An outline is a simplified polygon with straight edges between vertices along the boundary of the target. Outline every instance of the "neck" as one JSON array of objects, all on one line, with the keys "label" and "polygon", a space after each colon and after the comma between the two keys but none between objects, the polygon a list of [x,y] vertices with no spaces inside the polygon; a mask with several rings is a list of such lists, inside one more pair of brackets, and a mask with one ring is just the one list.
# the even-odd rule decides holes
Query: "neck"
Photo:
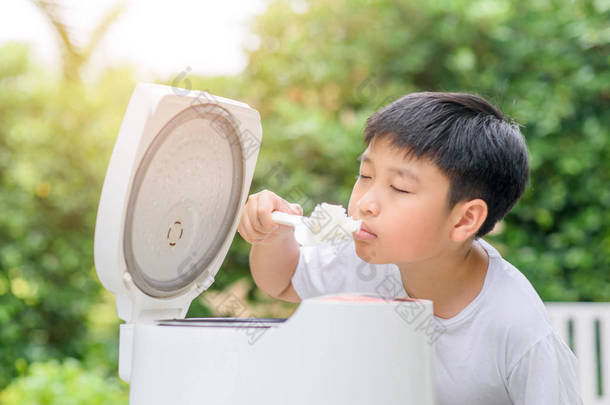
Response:
[{"label": "neck", "polygon": [[456,315],[478,295],[482,288],[487,270],[488,262],[487,252],[477,243],[469,243],[463,246],[445,250],[440,254],[421,262],[404,264],[397,264],[400,270],[403,287],[411,298],[427,299],[433,301],[434,314],[439,317],[447,319]]}]

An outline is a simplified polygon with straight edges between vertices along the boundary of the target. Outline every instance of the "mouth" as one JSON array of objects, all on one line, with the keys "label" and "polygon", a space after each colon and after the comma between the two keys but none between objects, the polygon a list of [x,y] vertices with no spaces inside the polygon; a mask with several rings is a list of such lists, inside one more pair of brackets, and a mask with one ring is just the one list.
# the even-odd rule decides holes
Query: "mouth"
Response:
[{"label": "mouth", "polygon": [[377,238],[377,235],[375,234],[363,223],[361,226],[360,230],[357,231],[353,233],[353,235],[355,239],[364,240],[371,240]]}]

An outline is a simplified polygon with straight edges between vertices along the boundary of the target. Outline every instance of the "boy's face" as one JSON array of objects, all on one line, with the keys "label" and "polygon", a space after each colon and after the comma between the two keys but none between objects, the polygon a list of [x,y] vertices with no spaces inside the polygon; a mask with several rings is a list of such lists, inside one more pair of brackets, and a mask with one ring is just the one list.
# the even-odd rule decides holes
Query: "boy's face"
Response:
[{"label": "boy's face", "polygon": [[[397,265],[421,261],[434,257],[447,247],[452,226],[447,208],[447,197],[450,183],[443,173],[430,161],[423,159],[405,159],[403,150],[390,147],[389,137],[379,138],[375,137],[362,155],[359,176],[353,188],[348,207],[348,214],[356,219],[362,219],[362,228],[370,230],[377,237],[361,238],[356,234],[354,238],[357,255],[363,260],[370,263],[393,263]],[[402,177],[395,169],[404,170]]]}]

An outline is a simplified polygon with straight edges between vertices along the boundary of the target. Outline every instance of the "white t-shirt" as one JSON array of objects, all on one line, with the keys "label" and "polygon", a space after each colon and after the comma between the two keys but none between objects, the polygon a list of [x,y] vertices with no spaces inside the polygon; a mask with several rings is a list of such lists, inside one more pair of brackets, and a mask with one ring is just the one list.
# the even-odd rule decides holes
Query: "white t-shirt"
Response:
[{"label": "white t-shirt", "polygon": [[[448,320],[434,316],[435,325],[428,337],[433,346],[433,366],[437,405],[571,405],[582,404],[578,387],[577,358],[552,328],[544,305],[534,288],[521,272],[501,257],[497,250],[484,240],[475,239],[489,254],[489,264],[483,287],[478,296],[458,314]],[[325,243],[314,246],[301,247],[299,261],[292,279],[294,289],[301,299],[325,294],[350,292],[379,294],[383,296],[408,297],[402,283],[398,267],[393,264],[369,264],[357,257],[353,240],[335,244]]]}]

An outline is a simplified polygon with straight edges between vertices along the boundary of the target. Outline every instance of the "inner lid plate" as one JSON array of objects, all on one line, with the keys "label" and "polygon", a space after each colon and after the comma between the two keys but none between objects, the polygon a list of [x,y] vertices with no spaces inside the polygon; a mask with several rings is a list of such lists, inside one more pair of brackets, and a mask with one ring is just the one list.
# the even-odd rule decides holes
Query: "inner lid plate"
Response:
[{"label": "inner lid plate", "polygon": [[235,119],[228,111],[214,104],[202,104],[189,107],[178,114],[164,126],[147,149],[136,172],[126,214],[124,252],[128,271],[137,287],[152,297],[168,297],[176,295],[187,289],[194,281],[199,279],[216,256],[226,239],[236,216],[243,186],[244,170],[241,144]]}]

